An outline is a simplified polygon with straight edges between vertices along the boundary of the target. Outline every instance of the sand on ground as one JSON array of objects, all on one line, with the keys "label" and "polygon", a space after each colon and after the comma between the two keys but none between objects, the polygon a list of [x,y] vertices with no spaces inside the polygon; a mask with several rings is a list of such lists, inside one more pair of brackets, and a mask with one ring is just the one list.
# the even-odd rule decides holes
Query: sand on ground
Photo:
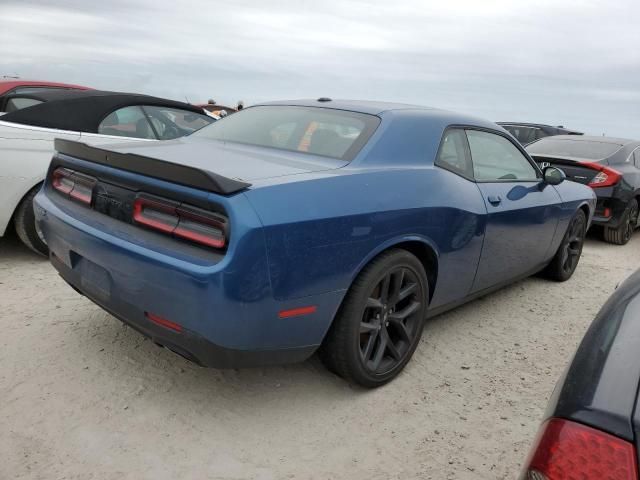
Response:
[{"label": "sand on ground", "polygon": [[73,291],[60,279],[48,262],[27,251],[11,234],[0,242],[0,479],[414,479],[515,479],[538,427],[550,393],[594,315],[619,283],[640,265],[640,233],[624,248],[589,238],[574,278],[563,284],[532,277],[429,321],[419,348],[402,375],[387,386],[370,392],[354,387],[325,370],[316,358],[301,364],[280,367],[222,371],[201,368],[152,343]]}]

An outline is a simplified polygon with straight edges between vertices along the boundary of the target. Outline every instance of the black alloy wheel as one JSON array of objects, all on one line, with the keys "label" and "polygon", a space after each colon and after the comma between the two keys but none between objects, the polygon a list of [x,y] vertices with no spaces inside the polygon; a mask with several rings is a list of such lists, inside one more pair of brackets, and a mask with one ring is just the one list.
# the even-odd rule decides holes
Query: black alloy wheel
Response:
[{"label": "black alloy wheel", "polygon": [[572,276],[576,269],[579,262],[583,247],[586,233],[586,226],[587,222],[585,213],[581,210],[578,210],[570,222],[564,237],[555,255],[551,261],[543,271],[544,276],[557,281],[566,281]]},{"label": "black alloy wheel", "polygon": [[579,261],[581,254],[585,237],[586,223],[584,215],[573,218],[566,235],[561,246],[562,250],[561,268],[564,273],[570,276],[575,270]]},{"label": "black alloy wheel", "polygon": [[417,297],[420,292],[419,283],[416,274],[406,267],[398,267],[386,273],[372,290],[367,300],[360,323],[359,344],[361,359],[365,368],[375,374],[384,374],[394,369],[407,355],[421,325],[420,313],[423,299]]},{"label": "black alloy wheel", "polygon": [[322,360],[329,369],[348,380],[368,388],[381,386],[396,377],[410,359],[420,341],[425,320],[429,296],[427,276],[423,265],[412,253],[401,249],[393,249],[379,255],[365,267],[351,285],[319,351]]}]

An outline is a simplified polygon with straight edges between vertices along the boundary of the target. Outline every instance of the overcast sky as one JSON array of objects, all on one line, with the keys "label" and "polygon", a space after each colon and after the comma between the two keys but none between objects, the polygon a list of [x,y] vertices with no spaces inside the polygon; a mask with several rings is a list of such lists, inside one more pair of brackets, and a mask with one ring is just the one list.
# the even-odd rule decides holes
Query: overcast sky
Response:
[{"label": "overcast sky", "polygon": [[247,105],[262,100],[323,96],[405,102],[456,110],[496,120],[515,120],[560,124],[592,133],[640,138],[640,0],[360,0],[232,0],[163,1],[159,0],[0,0],[0,74],[77,83],[104,89],[141,92],[199,103],[213,97],[220,102],[234,103],[241,98]]}]

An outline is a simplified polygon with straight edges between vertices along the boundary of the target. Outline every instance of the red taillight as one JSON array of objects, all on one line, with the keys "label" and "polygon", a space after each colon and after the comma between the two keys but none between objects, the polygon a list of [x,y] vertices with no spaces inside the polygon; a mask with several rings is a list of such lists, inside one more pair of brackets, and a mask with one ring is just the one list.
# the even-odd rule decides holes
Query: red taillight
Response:
[{"label": "red taillight", "polygon": [[176,211],[176,205],[153,200],[143,197],[139,197],[134,201],[133,208],[133,218],[135,222],[166,233],[172,233],[177,225],[179,220]]},{"label": "red taillight", "polygon": [[221,217],[212,215],[208,213],[204,214],[197,212],[190,208],[186,207],[180,207],[176,210],[180,221],[173,232],[173,235],[216,248],[222,248],[225,244],[225,222]]},{"label": "red taillight", "polygon": [[593,162],[580,162],[580,164],[594,170],[599,171],[591,180],[588,185],[593,188],[612,186],[616,184],[620,181],[622,174],[616,170]]},{"label": "red taillight", "polygon": [[93,194],[93,190],[97,181],[95,178],[64,168],[56,168],[52,174],[52,185],[55,190],[80,202],[89,205],[91,204]]},{"label": "red taillight", "polygon": [[165,200],[143,196],[136,199],[133,206],[133,219],[136,223],[141,224],[153,229],[201,244],[215,248],[224,248],[226,241],[226,219],[221,215],[194,207]]},{"label": "red taillight", "polygon": [[149,312],[145,312],[145,316],[151,321],[156,324],[176,332],[181,333],[183,329],[181,325]]},{"label": "red taillight", "polygon": [[595,480],[605,479],[628,480],[638,480],[635,449],[633,444],[614,436],[584,425],[561,419],[551,419],[543,425],[534,445],[530,458],[521,478],[528,480],[553,480],[570,479]]},{"label": "red taillight", "polygon": [[62,168],[57,168],[52,175],[52,185],[55,189],[64,194],[67,195],[72,191],[74,185],[71,179],[72,171]]}]

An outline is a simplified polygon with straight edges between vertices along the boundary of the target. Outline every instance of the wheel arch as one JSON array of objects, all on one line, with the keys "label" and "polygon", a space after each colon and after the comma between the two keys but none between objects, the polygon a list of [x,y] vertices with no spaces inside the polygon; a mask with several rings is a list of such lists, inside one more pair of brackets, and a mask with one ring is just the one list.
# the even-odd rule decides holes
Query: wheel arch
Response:
[{"label": "wheel arch", "polygon": [[409,235],[388,240],[377,247],[368,254],[358,266],[352,275],[350,286],[363,269],[380,255],[391,249],[403,249],[408,251],[418,258],[424,267],[426,273],[429,286],[429,302],[433,297],[438,277],[439,252],[434,242],[429,238],[417,235]]},{"label": "wheel arch", "polygon": [[588,225],[594,213],[590,208],[588,204],[586,203],[582,203],[579,207],[579,209],[583,211],[587,219]]}]

